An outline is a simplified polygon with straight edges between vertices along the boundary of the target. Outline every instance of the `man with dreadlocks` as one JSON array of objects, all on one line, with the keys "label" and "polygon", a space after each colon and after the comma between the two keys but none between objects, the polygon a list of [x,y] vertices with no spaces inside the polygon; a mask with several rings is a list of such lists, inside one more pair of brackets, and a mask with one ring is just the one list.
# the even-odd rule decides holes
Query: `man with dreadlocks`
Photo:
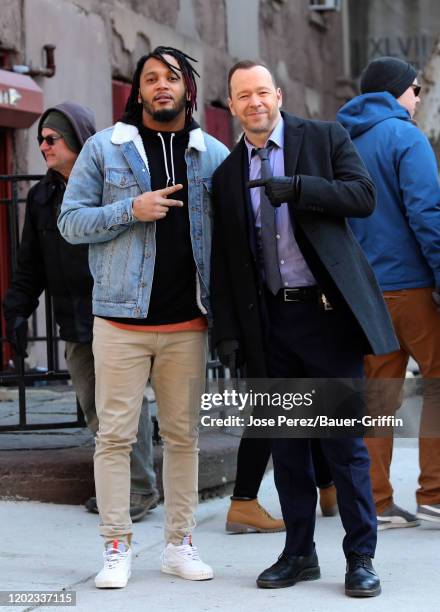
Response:
[{"label": "man with dreadlocks", "polygon": [[89,243],[90,268],[94,279],[93,310],[95,316],[93,345],[96,374],[96,401],[99,423],[94,460],[97,501],[100,513],[100,532],[105,541],[104,566],[94,580],[98,588],[124,588],[130,576],[132,528],[129,511],[129,461],[131,446],[135,442],[144,387],[150,375],[156,395],[160,430],[164,445],[163,474],[166,546],[162,555],[161,571],[191,580],[204,580],[213,578],[212,567],[201,561],[191,539],[198,494],[198,416],[205,378],[211,224],[211,175],[228,153],[225,146],[201,130],[192,117],[196,104],[196,72],[190,62],[194,59],[171,47],[157,47],[153,52],[140,58],[134,74],[131,92],[121,121],[90,138],[83,148],[71,175],[59,218],[59,229],[70,243]]}]

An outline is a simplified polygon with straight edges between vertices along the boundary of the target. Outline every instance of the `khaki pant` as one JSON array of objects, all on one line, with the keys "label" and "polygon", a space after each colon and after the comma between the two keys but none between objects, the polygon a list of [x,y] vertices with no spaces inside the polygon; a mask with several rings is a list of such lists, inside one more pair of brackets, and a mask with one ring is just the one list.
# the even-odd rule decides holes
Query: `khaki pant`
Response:
[{"label": "khaki pant", "polygon": [[107,541],[114,538],[129,541],[132,533],[129,511],[130,471],[130,451],[136,437],[143,392],[149,376],[156,395],[160,433],[164,443],[163,478],[165,505],[165,541],[180,545],[183,537],[191,532],[195,524],[194,517],[198,496],[198,420],[200,405],[200,396],[204,389],[206,361],[206,332],[192,332],[159,333],[119,329],[103,319],[95,318],[93,347],[96,378],[96,404],[99,423],[94,460],[97,501],[100,512],[100,533]]},{"label": "khaki pant", "polygon": [[[417,504],[440,504],[440,437],[429,437],[430,433],[439,431],[440,411],[440,395],[439,391],[440,377],[440,315],[433,301],[431,288],[419,288],[384,292],[384,297],[388,307],[401,348],[400,350],[381,356],[368,356],[365,361],[366,376],[370,379],[395,379],[391,381],[384,381],[383,396],[387,405],[381,412],[392,415],[400,405],[402,388],[409,356],[413,357],[418,364],[425,383],[423,406],[419,444],[419,462],[420,466],[419,487],[416,493]],[[371,478],[376,509],[379,514],[393,502],[393,490],[390,480],[390,467],[392,456],[393,440],[392,433],[389,437],[379,438],[369,438],[365,439],[371,460]],[[370,412],[378,414],[377,406],[371,405]]]},{"label": "khaki pant", "polygon": [[[98,428],[98,422],[95,403],[95,382],[94,361],[92,347],[92,343],[80,343],[66,342],[65,356],[67,365],[77,397],[89,429],[96,435]],[[147,496],[157,491],[156,486],[156,477],[154,469],[153,444],[153,429],[148,401],[145,397],[141,408],[136,442],[133,445],[130,460],[131,483],[130,488],[131,493]]]}]

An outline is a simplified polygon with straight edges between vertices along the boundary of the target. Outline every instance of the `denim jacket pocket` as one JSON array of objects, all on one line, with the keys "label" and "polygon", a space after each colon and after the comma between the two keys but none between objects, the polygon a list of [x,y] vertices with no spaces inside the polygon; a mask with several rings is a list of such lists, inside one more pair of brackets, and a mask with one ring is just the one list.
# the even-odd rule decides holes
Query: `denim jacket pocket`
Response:
[{"label": "denim jacket pocket", "polygon": [[105,171],[105,182],[111,185],[122,189],[130,187],[137,184],[135,178],[133,174],[130,170],[121,168],[107,168]]},{"label": "denim jacket pocket", "polygon": [[112,203],[129,197],[133,197],[139,194],[140,192],[137,182],[133,174],[129,169],[117,168],[107,168],[105,171],[105,176],[104,203]]}]

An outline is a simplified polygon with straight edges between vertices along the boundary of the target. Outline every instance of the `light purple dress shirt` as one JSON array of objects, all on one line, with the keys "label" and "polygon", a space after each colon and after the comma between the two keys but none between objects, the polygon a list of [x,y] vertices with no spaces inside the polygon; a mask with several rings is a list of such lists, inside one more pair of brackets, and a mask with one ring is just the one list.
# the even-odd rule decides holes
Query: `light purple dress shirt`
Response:
[{"label": "light purple dress shirt", "polygon": [[[277,209],[275,206],[277,250],[279,266],[283,287],[298,287],[316,285],[316,281],[302,255],[294,236],[287,203],[282,203]],[[273,176],[285,176],[284,161],[284,122],[281,116],[265,146],[266,148],[269,143],[274,143],[270,150],[269,159]],[[245,143],[248,149],[249,167],[249,180],[259,179],[261,175],[261,161],[257,154],[252,156],[252,151],[255,147],[245,138]],[[260,202],[260,195],[263,188],[250,188],[250,193],[256,227],[261,229]]]}]

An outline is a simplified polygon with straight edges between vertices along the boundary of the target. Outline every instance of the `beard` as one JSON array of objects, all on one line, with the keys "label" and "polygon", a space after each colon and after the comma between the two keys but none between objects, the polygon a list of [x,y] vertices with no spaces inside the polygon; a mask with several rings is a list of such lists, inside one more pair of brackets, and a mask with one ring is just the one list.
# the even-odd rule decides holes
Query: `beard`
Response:
[{"label": "beard", "polygon": [[186,106],[186,97],[185,93],[182,97],[175,102],[175,107],[170,109],[163,109],[155,110],[151,104],[146,100],[142,98],[142,106],[145,112],[149,114],[155,121],[162,123],[167,123],[172,121],[180,115]]}]

